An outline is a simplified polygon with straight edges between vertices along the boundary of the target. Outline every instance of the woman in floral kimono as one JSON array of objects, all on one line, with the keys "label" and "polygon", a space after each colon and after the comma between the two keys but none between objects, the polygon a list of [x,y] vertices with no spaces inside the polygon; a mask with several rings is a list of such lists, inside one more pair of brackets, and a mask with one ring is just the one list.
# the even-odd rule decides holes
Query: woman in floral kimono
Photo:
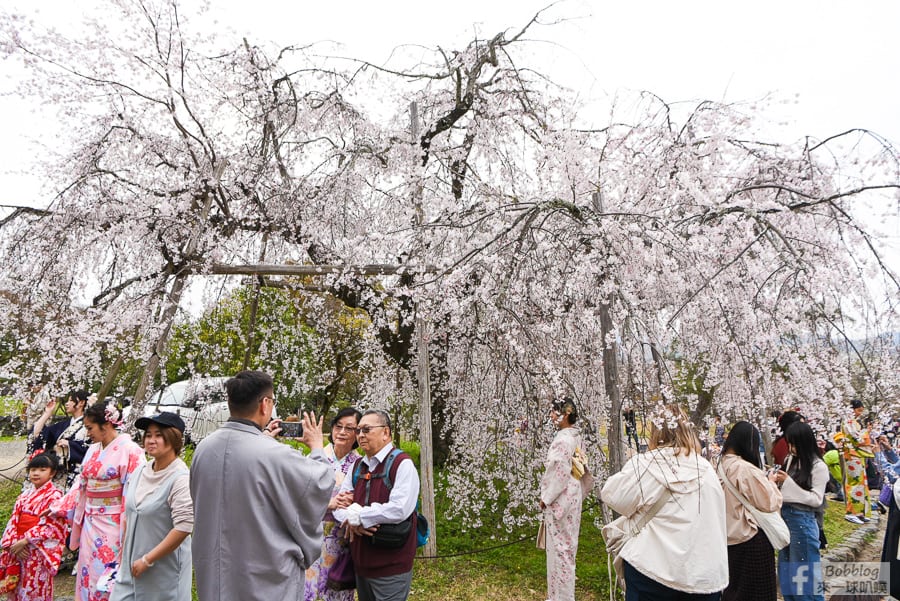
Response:
[{"label": "woman in floral kimono", "polygon": [[344,479],[360,456],[355,450],[358,446],[356,432],[361,413],[351,406],[340,410],[331,423],[330,444],[323,449],[324,454],[331,461],[335,476],[335,483],[323,525],[324,533],[321,557],[306,570],[305,593],[305,601],[353,601],[355,584],[349,584],[345,590],[334,590],[336,583],[329,587],[328,581],[330,572],[339,556],[349,553],[348,542],[340,525],[335,523],[332,513],[334,509],[348,507],[352,502],[352,493],[338,494]]},{"label": "woman in floral kimono", "polygon": [[577,419],[577,412],[573,401],[569,399],[553,402],[550,415],[558,430],[552,442],[545,465],[545,471],[541,481],[540,507],[543,511],[546,540],[548,601],[574,601],[575,565],[580,527],[582,501],[585,493],[584,486],[589,477],[583,474],[583,460],[579,461],[581,469],[580,480],[573,472],[573,457],[577,452],[581,458],[583,443],[579,428],[573,426]]},{"label": "woman in floral kimono", "polygon": [[844,494],[846,502],[845,520],[859,524],[870,521],[871,511],[871,505],[866,472],[866,459],[874,457],[874,448],[871,442],[869,432],[861,426],[859,420],[864,412],[864,404],[858,400],[852,400],[851,405],[854,414],[852,418],[843,423],[841,432],[835,435],[835,441],[842,445],[842,452],[844,463]]},{"label": "woman in floral kimono", "polygon": [[[53,601],[53,577],[57,572],[65,545],[66,525],[63,518],[44,516],[50,504],[62,497],[62,492],[51,482],[60,467],[56,454],[39,452],[27,464],[28,478],[33,488],[21,494],[15,503],[12,515],[0,541],[3,552],[0,556],[0,565],[6,569],[5,583],[9,601]],[[14,585],[11,578],[18,571],[18,583]]]},{"label": "woman in floral kimono", "polygon": [[121,424],[118,410],[99,401],[85,410],[84,423],[87,434],[94,443],[88,449],[79,475],[68,493],[61,499],[50,506],[53,514],[66,516],[72,524],[71,547],[80,549],[76,572],[76,586],[75,593],[77,601],[107,601],[114,585],[120,556],[122,529],[122,516],[124,512],[123,487],[129,477],[145,460],[143,451],[128,435],[117,433],[116,426]]}]

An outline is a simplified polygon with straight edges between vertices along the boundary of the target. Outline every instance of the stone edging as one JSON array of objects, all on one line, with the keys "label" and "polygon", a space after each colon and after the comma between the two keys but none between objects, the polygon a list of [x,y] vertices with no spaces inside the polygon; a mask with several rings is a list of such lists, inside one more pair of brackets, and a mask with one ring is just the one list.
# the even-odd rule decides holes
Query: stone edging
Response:
[{"label": "stone edging", "polygon": [[855,561],[859,556],[865,547],[864,538],[870,535],[878,532],[881,526],[881,517],[873,515],[873,519],[870,522],[859,527],[834,548],[827,551],[822,557],[822,561],[840,562]]}]

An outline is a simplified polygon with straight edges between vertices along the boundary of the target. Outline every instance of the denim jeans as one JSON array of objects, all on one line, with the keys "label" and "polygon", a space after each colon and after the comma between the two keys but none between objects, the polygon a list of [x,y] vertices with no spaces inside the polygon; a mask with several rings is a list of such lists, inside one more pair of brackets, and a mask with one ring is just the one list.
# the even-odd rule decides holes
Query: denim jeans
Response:
[{"label": "denim jeans", "polygon": [[781,591],[785,601],[824,601],[824,595],[820,587],[822,583],[819,547],[819,531],[815,513],[812,509],[806,510],[786,505],[781,510],[782,516],[790,531],[790,545],[779,551],[778,560],[778,574]]},{"label": "denim jeans", "polygon": [[682,592],[668,587],[646,576],[625,561],[624,566],[626,588],[625,601],[718,601],[721,597],[721,592],[707,594]]}]

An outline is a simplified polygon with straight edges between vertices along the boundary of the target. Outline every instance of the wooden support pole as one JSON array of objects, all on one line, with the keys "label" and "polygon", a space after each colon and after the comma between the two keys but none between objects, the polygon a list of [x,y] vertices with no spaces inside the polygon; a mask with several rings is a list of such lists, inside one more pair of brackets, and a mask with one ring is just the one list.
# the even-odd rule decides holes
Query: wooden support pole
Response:
[{"label": "wooden support pole", "polygon": [[624,453],[621,428],[622,422],[622,401],[619,387],[618,364],[618,349],[615,341],[610,340],[613,329],[613,324],[610,312],[610,302],[606,300],[600,304],[599,311],[601,330],[604,384],[610,403],[609,422],[608,427],[609,473],[614,474],[621,470],[624,463]]},{"label": "wooden support pole", "polygon": [[430,556],[436,555],[436,545],[437,533],[435,517],[436,513],[434,487],[432,421],[430,387],[430,363],[428,351],[428,342],[425,319],[417,315],[415,325],[417,333],[417,379],[419,392],[420,480],[422,504],[422,513],[428,519],[431,529],[430,537],[424,548],[425,555]]},{"label": "wooden support pole", "polygon": [[[429,522],[431,529],[430,537],[424,548],[425,556],[436,556],[437,533],[433,465],[433,449],[430,381],[430,361],[428,347],[428,324],[416,307],[415,329],[417,336],[417,378],[419,397],[420,473],[420,483],[423,514]],[[422,188],[419,184],[414,192],[415,212],[415,224],[420,230],[424,222],[424,208],[422,204]],[[419,131],[418,106],[413,101],[410,105],[410,132],[413,143],[418,144]],[[424,265],[426,248],[420,236],[419,243],[419,259]]]}]

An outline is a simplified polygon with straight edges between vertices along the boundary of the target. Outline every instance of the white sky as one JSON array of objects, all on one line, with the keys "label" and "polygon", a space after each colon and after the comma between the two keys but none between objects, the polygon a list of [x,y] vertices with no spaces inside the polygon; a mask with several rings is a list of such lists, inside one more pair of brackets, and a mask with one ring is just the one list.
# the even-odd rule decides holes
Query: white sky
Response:
[{"label": "white sky", "polygon": [[[900,1],[874,0],[855,3],[799,0],[756,0],[752,2],[632,0],[567,0],[550,7],[543,20],[570,19],[561,25],[534,28],[528,38],[545,41],[532,43],[533,65],[602,106],[621,91],[650,90],[668,101],[712,99],[730,101],[752,101],[772,94],[784,102],[772,106],[764,117],[771,122],[771,139],[794,141],[807,134],[820,138],[853,127],[870,128],[900,145],[900,35]],[[395,47],[405,44],[461,48],[476,35],[489,38],[502,29],[518,29],[550,0],[454,0],[447,2],[400,0],[287,3],[283,0],[216,0],[207,21],[211,32],[230,28],[252,41],[303,44],[327,39],[344,44],[345,54],[378,63],[386,61]],[[0,120],[5,142],[0,149],[0,203],[40,205],[40,182],[28,173],[32,157],[62,124],[48,123],[46,115],[35,115],[19,98],[0,98]],[[36,0],[5,0],[5,6],[18,6],[42,22],[72,22],[80,11],[89,11],[98,0]],[[8,92],[18,74],[0,62],[0,91]],[[900,236],[900,219],[895,217],[886,234]],[[604,124],[608,114],[598,108],[595,123]]]}]

